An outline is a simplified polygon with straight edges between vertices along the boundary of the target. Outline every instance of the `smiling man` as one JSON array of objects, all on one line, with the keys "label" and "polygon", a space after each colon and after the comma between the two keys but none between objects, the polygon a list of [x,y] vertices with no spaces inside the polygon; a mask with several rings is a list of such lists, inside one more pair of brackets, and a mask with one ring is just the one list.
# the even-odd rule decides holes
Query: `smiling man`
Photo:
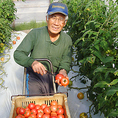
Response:
[{"label": "smiling man", "polygon": [[[50,72],[50,67],[48,63],[46,62],[41,62],[34,60],[37,58],[45,58],[49,59],[52,63],[53,64],[53,68],[55,75],[59,73],[59,74],[63,74],[66,77],[68,77],[68,73],[70,69],[71,63],[71,55],[72,41],[69,35],[68,35],[62,31],[63,27],[65,26],[68,19],[68,10],[66,5],[62,3],[57,2],[53,2],[55,3],[50,4],[48,9],[47,12],[46,18],[47,26],[31,30],[26,36],[21,43],[17,48],[14,53],[14,58],[16,62],[22,66],[27,67],[27,93],[30,94],[39,94],[52,93],[54,92],[53,88],[52,75],[48,74],[46,70],[49,70]],[[57,86],[55,87],[58,87],[58,85],[56,84]]]}]

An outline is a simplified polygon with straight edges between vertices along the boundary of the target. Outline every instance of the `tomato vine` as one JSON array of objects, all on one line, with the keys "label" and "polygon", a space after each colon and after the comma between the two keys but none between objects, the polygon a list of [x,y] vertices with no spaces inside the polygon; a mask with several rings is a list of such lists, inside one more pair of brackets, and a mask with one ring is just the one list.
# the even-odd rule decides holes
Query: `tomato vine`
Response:
[{"label": "tomato vine", "polygon": [[76,62],[75,64],[79,66],[79,70],[78,75],[85,78],[89,79],[91,81],[91,85],[88,88],[88,89],[87,93],[89,98],[92,102],[89,112],[94,112],[95,115],[99,112],[103,113],[105,117],[109,117],[111,118],[118,117],[118,98],[117,100],[118,94],[118,42],[118,10],[117,1],[115,2],[112,0],[108,2],[110,4],[106,4],[104,0],[72,0],[70,1],[66,0],[62,0],[62,2],[66,3],[68,7],[69,11],[69,18],[66,26],[65,29],[72,38],[73,42],[73,47],[75,47],[75,52],[74,50]]}]

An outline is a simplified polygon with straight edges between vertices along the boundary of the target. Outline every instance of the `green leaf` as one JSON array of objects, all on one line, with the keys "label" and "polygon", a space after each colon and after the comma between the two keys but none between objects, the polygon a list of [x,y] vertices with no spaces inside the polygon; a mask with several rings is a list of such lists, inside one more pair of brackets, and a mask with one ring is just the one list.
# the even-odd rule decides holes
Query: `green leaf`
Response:
[{"label": "green leaf", "polygon": [[98,67],[94,70],[93,74],[95,74],[97,72],[103,72],[107,70],[107,67],[103,66],[99,67]]},{"label": "green leaf", "polygon": [[114,79],[111,83],[108,84],[110,85],[114,85],[118,83],[118,79]]},{"label": "green leaf", "polygon": [[118,23],[116,23],[113,27],[112,26],[110,30],[113,30],[114,28],[118,28]]},{"label": "green leaf", "polygon": [[109,116],[114,117],[118,116],[118,109],[116,109],[118,108],[114,109],[108,114],[108,118]]},{"label": "green leaf", "polygon": [[111,88],[111,89],[107,91],[106,95],[110,96],[108,95],[114,95],[118,90],[118,88]]},{"label": "green leaf", "polygon": [[112,62],[114,59],[114,57],[111,57],[109,56],[105,58],[102,58],[102,62],[105,63]]},{"label": "green leaf", "polygon": [[118,101],[116,101],[116,106],[115,104],[116,108],[118,105]]},{"label": "green leaf", "polygon": [[99,51],[95,51],[92,53],[96,56],[102,61],[102,56],[100,52]]},{"label": "green leaf", "polygon": [[91,29],[87,31],[83,34],[83,38],[84,37],[91,32]]},{"label": "green leaf", "polygon": [[101,47],[106,51],[108,48],[108,42],[107,42],[104,40],[102,40],[100,44]]},{"label": "green leaf", "polygon": [[118,71],[117,69],[114,73],[115,76],[118,76]]},{"label": "green leaf", "polygon": [[98,83],[94,85],[94,88],[100,87],[101,88],[105,87],[108,83],[105,81],[102,81],[98,82]]}]

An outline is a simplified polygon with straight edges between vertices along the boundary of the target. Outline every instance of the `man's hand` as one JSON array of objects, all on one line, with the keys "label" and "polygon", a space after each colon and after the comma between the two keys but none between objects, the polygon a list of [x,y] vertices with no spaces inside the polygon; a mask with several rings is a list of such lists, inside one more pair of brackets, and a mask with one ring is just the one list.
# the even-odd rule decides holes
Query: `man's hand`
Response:
[{"label": "man's hand", "polygon": [[[61,69],[59,72],[60,75],[61,73],[64,77],[69,79],[69,76],[68,78],[67,73],[65,69]],[[55,84],[56,83],[61,86],[62,86],[60,82],[58,81],[60,80],[55,80]]]},{"label": "man's hand", "polygon": [[59,72],[59,74],[65,75],[63,76],[68,78],[67,73],[65,69],[61,69]]},{"label": "man's hand", "polygon": [[33,71],[37,73],[42,75],[45,74],[46,74],[46,69],[44,65],[37,61],[34,61],[31,66],[32,66]]}]

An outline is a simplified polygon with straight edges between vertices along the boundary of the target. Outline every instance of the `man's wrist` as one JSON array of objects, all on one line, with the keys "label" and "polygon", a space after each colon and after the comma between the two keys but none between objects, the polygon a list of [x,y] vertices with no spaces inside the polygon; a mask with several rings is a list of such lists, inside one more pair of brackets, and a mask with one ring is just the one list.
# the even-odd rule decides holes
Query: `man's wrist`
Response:
[{"label": "man's wrist", "polygon": [[61,71],[65,71],[67,74],[67,71],[66,70],[62,68],[62,69],[59,70]]}]

